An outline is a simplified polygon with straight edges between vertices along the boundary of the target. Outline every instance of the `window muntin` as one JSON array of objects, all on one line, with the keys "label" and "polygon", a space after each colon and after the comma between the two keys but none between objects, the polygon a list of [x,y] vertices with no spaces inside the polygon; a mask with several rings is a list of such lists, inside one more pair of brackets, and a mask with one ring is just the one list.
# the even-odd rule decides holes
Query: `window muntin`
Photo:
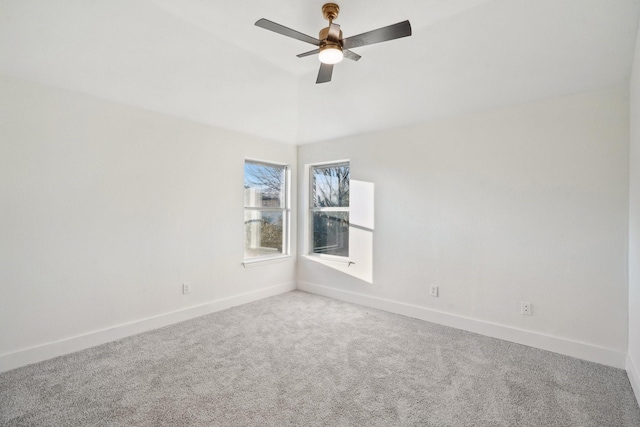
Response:
[{"label": "window muntin", "polygon": [[289,210],[287,193],[288,189],[287,166],[247,160],[244,167],[244,220],[245,228],[244,259],[249,260],[266,258],[288,254],[288,234]]},{"label": "window muntin", "polygon": [[330,255],[344,257],[348,257],[349,253],[349,198],[350,166],[348,162],[342,162],[333,164],[316,165],[310,167],[310,221],[311,225],[310,236],[310,254]]}]

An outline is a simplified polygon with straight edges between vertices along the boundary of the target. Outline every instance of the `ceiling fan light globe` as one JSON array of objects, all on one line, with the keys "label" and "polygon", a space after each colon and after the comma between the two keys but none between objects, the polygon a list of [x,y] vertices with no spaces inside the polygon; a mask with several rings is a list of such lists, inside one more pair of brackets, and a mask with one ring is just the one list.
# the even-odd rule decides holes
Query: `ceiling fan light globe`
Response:
[{"label": "ceiling fan light globe", "polygon": [[336,64],[342,61],[344,57],[342,50],[338,48],[334,47],[327,47],[319,52],[319,59],[321,63],[328,64]]}]

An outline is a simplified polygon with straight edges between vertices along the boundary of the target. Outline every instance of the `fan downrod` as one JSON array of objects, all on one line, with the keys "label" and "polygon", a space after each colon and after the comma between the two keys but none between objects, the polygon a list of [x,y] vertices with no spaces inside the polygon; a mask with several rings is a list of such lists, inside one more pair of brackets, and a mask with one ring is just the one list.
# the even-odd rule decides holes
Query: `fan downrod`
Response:
[{"label": "fan downrod", "polygon": [[337,18],[340,10],[338,5],[334,3],[327,3],[322,6],[322,10],[324,18],[330,22],[331,22]]}]

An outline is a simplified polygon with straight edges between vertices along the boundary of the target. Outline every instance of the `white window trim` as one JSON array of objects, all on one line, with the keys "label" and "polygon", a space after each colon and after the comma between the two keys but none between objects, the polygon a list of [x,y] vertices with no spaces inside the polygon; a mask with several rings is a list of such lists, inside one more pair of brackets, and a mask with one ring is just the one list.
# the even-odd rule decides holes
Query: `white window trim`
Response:
[{"label": "white window trim", "polygon": [[251,268],[264,265],[289,261],[293,257],[289,254],[280,254],[276,256],[257,257],[245,260],[241,263],[244,268]]},{"label": "white window trim", "polygon": [[343,264],[347,264],[348,267],[356,263],[348,257],[336,256],[332,255],[320,254],[312,253],[314,254],[307,254],[303,255],[303,258],[313,261],[321,261],[338,263]]},{"label": "white window trim", "polygon": [[243,206],[243,217],[246,210],[256,210],[263,211],[282,212],[283,218],[283,232],[282,253],[278,253],[274,255],[266,255],[249,258],[243,258],[242,265],[246,268],[254,266],[269,264],[275,262],[282,262],[292,257],[291,256],[291,170],[288,164],[252,158],[245,158],[243,164],[243,169],[247,162],[270,167],[280,167],[284,169],[285,178],[284,189],[284,201],[285,205],[283,208],[263,207],[249,207]]},{"label": "white window trim", "polygon": [[350,207],[345,209],[344,207],[336,208],[318,208],[314,207],[311,195],[313,194],[313,180],[311,177],[311,172],[313,168],[324,166],[338,166],[342,164],[348,164],[351,168],[351,163],[349,159],[344,159],[340,160],[320,162],[305,165],[305,175],[307,192],[306,199],[306,213],[305,218],[307,230],[304,243],[304,257],[310,260],[319,260],[346,264],[349,266],[354,263],[349,256],[343,256],[326,254],[314,253],[312,245],[313,235],[313,226],[312,213],[320,211],[328,212],[332,211],[341,212],[350,212]]}]

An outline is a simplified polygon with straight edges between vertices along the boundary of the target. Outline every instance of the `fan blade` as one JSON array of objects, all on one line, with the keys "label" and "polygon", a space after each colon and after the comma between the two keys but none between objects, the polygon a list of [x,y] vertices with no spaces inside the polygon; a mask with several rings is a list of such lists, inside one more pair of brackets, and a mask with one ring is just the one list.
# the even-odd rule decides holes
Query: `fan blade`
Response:
[{"label": "fan blade", "polygon": [[327,40],[334,42],[339,43],[340,37],[340,26],[337,24],[331,23],[328,33],[327,38]]},{"label": "fan blade", "polygon": [[254,24],[257,26],[277,33],[286,36],[305,42],[318,46],[320,45],[320,40],[317,39],[276,23],[263,18],[259,20]]},{"label": "fan blade", "polygon": [[347,49],[343,49],[343,54],[345,58],[355,61],[357,61],[362,58],[361,57],[361,56]]},{"label": "fan blade", "polygon": [[343,48],[348,49],[364,46],[405,37],[411,35],[411,26],[408,20],[395,24],[374,30],[344,39],[342,40]]},{"label": "fan blade", "polygon": [[316,84],[330,82],[331,80],[332,73],[333,69],[333,64],[327,64],[321,63],[317,79]]},{"label": "fan blade", "polygon": [[309,56],[320,53],[319,52],[319,49],[314,49],[314,50],[299,54],[296,56],[300,58]]}]

